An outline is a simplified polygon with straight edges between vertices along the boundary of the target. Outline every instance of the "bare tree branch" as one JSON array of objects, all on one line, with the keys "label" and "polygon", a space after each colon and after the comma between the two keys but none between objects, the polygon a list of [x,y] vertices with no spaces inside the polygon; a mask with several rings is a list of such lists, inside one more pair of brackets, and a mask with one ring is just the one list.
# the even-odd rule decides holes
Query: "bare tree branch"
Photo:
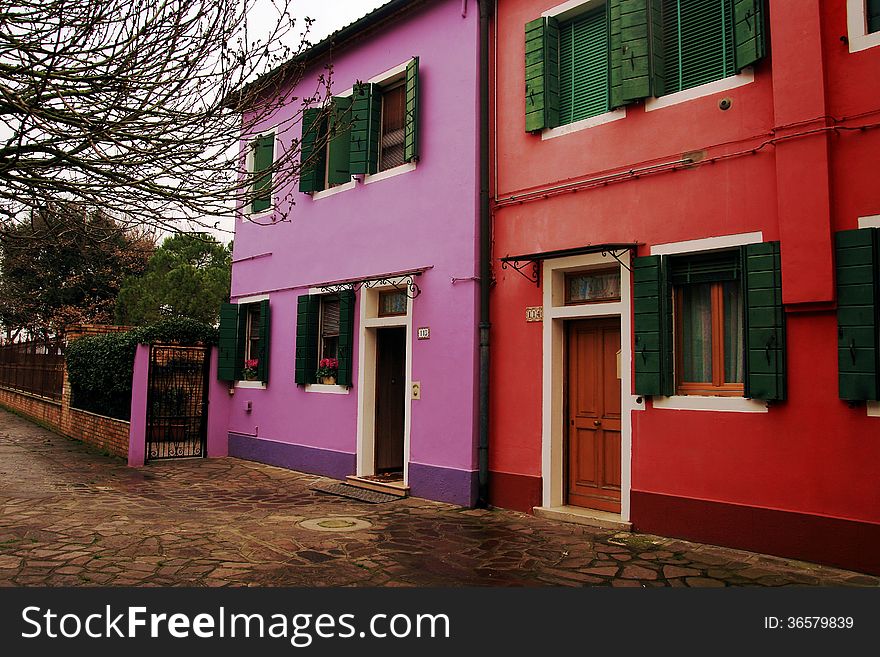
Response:
[{"label": "bare tree branch", "polygon": [[331,70],[318,77],[308,96],[292,96],[292,90],[305,72],[309,18],[297,21],[290,16],[290,0],[271,0],[278,18],[271,27],[261,23],[261,37],[255,38],[247,18],[257,0],[0,0],[0,235],[9,234],[14,227],[53,203],[70,202],[102,211],[122,224],[165,231],[214,229],[218,220],[254,199],[254,174],[248,171],[239,141],[286,107],[285,120],[272,123],[284,147],[273,164],[273,187],[290,191],[299,174],[299,135],[291,132],[307,105],[327,107]]}]

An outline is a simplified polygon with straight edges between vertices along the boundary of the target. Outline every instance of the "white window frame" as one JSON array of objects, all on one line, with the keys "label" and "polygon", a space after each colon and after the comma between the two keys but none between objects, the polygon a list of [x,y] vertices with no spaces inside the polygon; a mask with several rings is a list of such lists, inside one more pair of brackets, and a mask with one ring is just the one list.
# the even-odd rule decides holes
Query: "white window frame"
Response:
[{"label": "white window frame", "polygon": [[867,16],[867,4],[866,0],[847,0],[847,28],[848,34],[847,39],[850,53],[860,52],[880,45],[880,31],[872,33],[868,33]]}]

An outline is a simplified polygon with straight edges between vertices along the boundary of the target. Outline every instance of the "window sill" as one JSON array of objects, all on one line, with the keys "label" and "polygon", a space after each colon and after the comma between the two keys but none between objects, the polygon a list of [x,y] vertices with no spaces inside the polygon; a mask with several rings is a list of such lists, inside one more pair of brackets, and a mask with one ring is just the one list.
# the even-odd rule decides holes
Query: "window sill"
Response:
[{"label": "window sill", "polygon": [[626,117],[626,108],[620,108],[608,112],[572,123],[541,131],[541,137],[542,141],[555,138],[622,119]]},{"label": "window sill", "polygon": [[266,389],[266,383],[259,381],[247,381],[244,380],[240,381],[235,381],[235,388],[248,389]]},{"label": "window sill", "polygon": [[688,410],[718,412],[761,413],[768,413],[768,404],[761,400],[757,400],[740,397],[703,396],[691,395],[677,395],[666,397],[654,397],[653,407],[658,409],[679,410]]},{"label": "window sill", "polygon": [[354,189],[356,185],[356,181],[352,180],[350,182],[339,185],[311,194],[312,201],[315,201],[332,196],[336,194]]},{"label": "window sill", "polygon": [[373,174],[364,176],[363,180],[364,184],[369,184],[373,183],[407,173],[415,170],[418,165],[414,162],[410,162],[393,168]]},{"label": "window sill", "polygon": [[880,401],[868,401],[866,405],[867,407],[867,416],[872,417],[880,417]]},{"label": "window sill", "polygon": [[275,211],[274,203],[270,208],[257,212],[248,211],[242,213],[242,222],[250,222],[255,221],[273,216]]},{"label": "window sill", "polygon": [[695,87],[657,98],[648,98],[645,103],[645,111],[649,112],[685,102],[731,90],[754,82],[754,73],[752,67],[746,67],[741,73]]},{"label": "window sill", "polygon": [[349,395],[350,390],[347,386],[318,384],[309,384],[305,385],[305,392],[314,393],[344,395]]}]

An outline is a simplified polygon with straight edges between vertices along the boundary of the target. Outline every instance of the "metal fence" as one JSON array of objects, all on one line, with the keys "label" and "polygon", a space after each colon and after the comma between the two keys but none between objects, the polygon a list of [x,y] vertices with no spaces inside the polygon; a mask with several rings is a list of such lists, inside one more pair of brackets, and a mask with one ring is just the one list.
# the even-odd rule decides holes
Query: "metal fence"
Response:
[{"label": "metal fence", "polygon": [[49,341],[32,341],[0,345],[0,387],[10,388],[57,400],[62,398],[64,361],[62,341],[51,340]]}]

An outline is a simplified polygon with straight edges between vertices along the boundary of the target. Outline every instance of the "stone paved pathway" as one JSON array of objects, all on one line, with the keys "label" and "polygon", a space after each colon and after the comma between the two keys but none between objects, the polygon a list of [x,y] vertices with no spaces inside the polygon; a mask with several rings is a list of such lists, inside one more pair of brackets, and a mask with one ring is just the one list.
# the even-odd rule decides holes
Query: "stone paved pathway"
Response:
[{"label": "stone paved pathway", "polygon": [[412,498],[374,506],[309,490],[320,478],[235,459],[165,461],[134,470],[79,443],[58,436],[6,412],[0,413],[0,586],[150,585],[155,586],[487,586],[657,586],[820,585],[879,586],[878,578],[811,564],[648,535],[622,533],[553,522],[514,512],[471,510]]}]

